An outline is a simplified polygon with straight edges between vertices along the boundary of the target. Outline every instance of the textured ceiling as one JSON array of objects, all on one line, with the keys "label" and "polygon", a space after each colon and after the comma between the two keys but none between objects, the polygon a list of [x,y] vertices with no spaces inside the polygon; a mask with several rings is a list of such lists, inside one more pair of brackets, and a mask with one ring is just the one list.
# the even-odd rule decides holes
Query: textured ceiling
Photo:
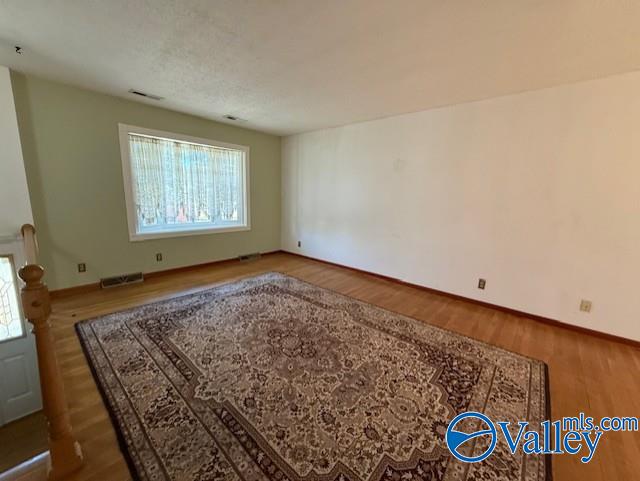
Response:
[{"label": "textured ceiling", "polygon": [[[279,134],[289,134],[610,75],[640,69],[640,0],[489,0],[485,1],[401,0],[96,0],[74,1],[46,0],[0,0],[0,65],[139,101],[126,91],[133,88],[165,97],[161,102],[141,101],[222,121],[222,114],[232,114],[249,120],[241,126]],[[21,44],[25,54],[17,56],[12,46]]]}]

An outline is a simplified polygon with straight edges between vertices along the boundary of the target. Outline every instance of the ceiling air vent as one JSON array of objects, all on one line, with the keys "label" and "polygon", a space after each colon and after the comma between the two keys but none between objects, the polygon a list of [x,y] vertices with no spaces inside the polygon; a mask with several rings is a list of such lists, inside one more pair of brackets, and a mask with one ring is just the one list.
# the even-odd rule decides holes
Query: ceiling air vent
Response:
[{"label": "ceiling air vent", "polygon": [[142,272],[127,274],[104,278],[100,280],[100,284],[102,288],[109,288],[129,284],[143,282],[144,278]]},{"label": "ceiling air vent", "polygon": [[128,92],[135,95],[147,98],[154,100],[163,100],[163,97],[158,96],[156,95],[150,94],[136,90],[132,89],[131,88]]}]

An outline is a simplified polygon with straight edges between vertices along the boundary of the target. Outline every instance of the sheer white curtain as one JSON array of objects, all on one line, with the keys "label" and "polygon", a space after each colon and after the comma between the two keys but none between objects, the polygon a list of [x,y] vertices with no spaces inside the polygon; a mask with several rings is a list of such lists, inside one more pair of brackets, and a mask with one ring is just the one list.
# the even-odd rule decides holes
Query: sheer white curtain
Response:
[{"label": "sheer white curtain", "polygon": [[133,134],[129,134],[130,153],[135,203],[139,229],[150,229],[170,226],[208,224],[238,224],[243,222],[244,184],[243,180],[244,166],[244,152]]}]

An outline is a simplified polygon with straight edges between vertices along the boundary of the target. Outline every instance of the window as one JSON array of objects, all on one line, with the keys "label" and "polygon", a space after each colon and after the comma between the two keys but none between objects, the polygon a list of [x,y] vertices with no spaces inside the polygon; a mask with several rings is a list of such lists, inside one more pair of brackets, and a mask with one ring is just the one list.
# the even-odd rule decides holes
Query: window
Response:
[{"label": "window", "polygon": [[249,147],[233,145],[129,126],[120,124],[120,138],[130,240],[135,241],[154,238],[245,230],[249,229],[248,180]]},{"label": "window", "polygon": [[19,305],[19,301],[15,271],[11,256],[0,255],[0,342],[16,338],[21,337],[25,334]]}]

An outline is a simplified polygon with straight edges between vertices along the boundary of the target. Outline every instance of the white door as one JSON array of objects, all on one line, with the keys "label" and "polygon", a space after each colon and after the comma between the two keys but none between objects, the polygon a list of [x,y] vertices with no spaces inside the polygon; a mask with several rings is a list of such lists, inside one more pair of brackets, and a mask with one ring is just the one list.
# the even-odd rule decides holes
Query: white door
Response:
[{"label": "white door", "polygon": [[19,291],[21,284],[16,271],[24,262],[21,238],[0,238],[0,426],[36,411],[42,408],[36,352],[35,341],[28,322],[23,319]]}]

